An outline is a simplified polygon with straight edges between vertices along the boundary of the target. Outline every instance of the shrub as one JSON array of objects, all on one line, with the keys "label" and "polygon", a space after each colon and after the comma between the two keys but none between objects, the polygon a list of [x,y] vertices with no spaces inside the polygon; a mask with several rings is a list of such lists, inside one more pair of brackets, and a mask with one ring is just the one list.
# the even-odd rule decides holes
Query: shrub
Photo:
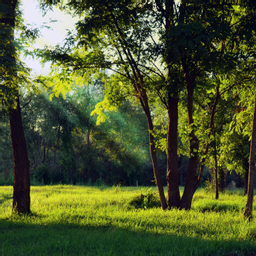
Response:
[{"label": "shrub", "polygon": [[161,207],[161,204],[158,195],[155,193],[154,193],[147,191],[147,193],[146,194],[142,194],[133,198],[128,204],[136,208],[141,208],[145,209],[150,208],[154,208]]}]

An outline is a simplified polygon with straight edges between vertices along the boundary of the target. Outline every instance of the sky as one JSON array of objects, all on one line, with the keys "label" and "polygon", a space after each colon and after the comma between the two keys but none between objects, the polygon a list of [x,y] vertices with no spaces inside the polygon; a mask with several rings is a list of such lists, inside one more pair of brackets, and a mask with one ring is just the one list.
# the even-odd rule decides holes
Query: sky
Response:
[{"label": "sky", "polygon": [[[49,11],[43,18],[42,11],[38,8],[39,0],[21,0],[22,6],[21,4],[21,9],[23,13],[23,17],[26,23],[32,25],[40,29],[41,36],[38,38],[33,46],[35,48],[44,48],[45,45],[50,46],[54,46],[57,44],[62,43],[65,38],[68,29],[70,30],[74,29],[75,24],[78,19],[76,18],[72,18],[72,16],[64,13],[56,8],[54,8],[54,12]],[[32,68],[32,74],[45,74],[49,73],[50,69],[50,63],[46,64],[44,69],[39,62],[28,57],[25,60],[22,56],[22,60],[26,63],[29,68]],[[52,29],[42,28],[45,25],[50,26]],[[56,20],[58,22],[50,23],[51,20]]]},{"label": "sky", "polygon": [[[66,34],[67,34],[67,30],[71,30],[75,29],[75,24],[78,20],[78,18],[73,18],[72,16],[65,13],[56,8],[55,7],[53,12],[49,11],[44,17],[38,6],[39,4],[39,0],[21,0],[21,5],[22,3],[21,9],[26,23],[31,24],[40,29],[41,34],[40,38],[38,38],[33,46],[35,48],[39,48],[43,49],[45,45],[50,46],[54,46],[57,44],[61,44],[65,38]],[[41,74],[45,75],[49,73],[50,69],[50,63],[47,63],[44,68],[43,68],[39,62],[28,57],[25,59],[22,57],[20,58],[26,63],[29,68],[32,68],[32,73],[37,75]],[[42,28],[45,24],[51,27],[52,29]],[[50,23],[51,20],[56,20],[58,22]],[[174,2],[180,2],[177,0]]]}]

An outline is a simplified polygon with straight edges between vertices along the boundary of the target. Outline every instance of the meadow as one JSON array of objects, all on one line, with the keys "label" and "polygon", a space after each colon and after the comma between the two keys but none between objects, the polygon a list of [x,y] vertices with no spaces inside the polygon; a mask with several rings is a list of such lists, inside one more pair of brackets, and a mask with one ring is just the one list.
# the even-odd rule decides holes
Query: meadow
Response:
[{"label": "meadow", "polygon": [[243,211],[245,206],[246,198],[240,190],[230,191],[220,195],[220,199],[216,201],[213,194],[207,193],[202,189],[196,192],[193,200],[192,209],[188,211],[174,209],[165,211],[161,210],[155,188],[129,187],[100,187],[59,185],[55,186],[31,186],[31,208],[32,214],[27,216],[12,215],[12,186],[0,186],[0,255],[4,256],[13,255],[112,255],[147,255],[208,256],[218,255],[233,256],[249,256],[256,255],[256,207],[254,202],[254,218],[250,223],[243,218]]}]

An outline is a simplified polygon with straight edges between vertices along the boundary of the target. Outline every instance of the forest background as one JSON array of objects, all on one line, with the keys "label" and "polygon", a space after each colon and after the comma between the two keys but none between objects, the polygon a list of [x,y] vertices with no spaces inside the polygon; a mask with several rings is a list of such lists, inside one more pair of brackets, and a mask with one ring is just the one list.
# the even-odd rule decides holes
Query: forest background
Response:
[{"label": "forest background", "polygon": [[[252,131],[252,120],[254,108],[254,66],[255,24],[252,18],[254,14],[253,5],[240,6],[229,4],[220,4],[213,10],[214,3],[197,4],[182,2],[179,6],[170,1],[164,3],[160,2],[126,3],[85,1],[79,5],[75,2],[59,7],[66,11],[73,8],[82,19],[76,25],[76,34],[68,33],[65,46],[58,45],[53,49],[36,50],[32,53],[44,61],[53,61],[52,72],[49,76],[40,76],[32,81],[24,80],[19,89],[21,110],[31,172],[34,181],[46,184],[59,183],[107,184],[148,185],[154,182],[158,185],[162,207],[166,209],[166,202],[161,193],[161,186],[167,184],[168,188],[168,205],[189,209],[194,192],[203,180],[209,179],[212,172],[217,196],[218,187],[224,192],[228,172],[235,170],[245,181],[245,193],[247,192],[250,144]],[[2,130],[4,137],[2,150],[3,160],[1,170],[4,185],[13,170],[7,112],[5,113]],[[24,45],[25,39],[24,34],[36,37],[36,32],[20,26],[23,30],[20,35],[21,50],[29,54]],[[184,196],[180,199],[178,185],[185,185]],[[53,5],[49,1],[40,5],[45,11]],[[236,182],[230,184],[243,185],[241,178],[237,175]],[[12,100],[7,98],[6,107]],[[97,118],[91,114],[97,114]]]}]

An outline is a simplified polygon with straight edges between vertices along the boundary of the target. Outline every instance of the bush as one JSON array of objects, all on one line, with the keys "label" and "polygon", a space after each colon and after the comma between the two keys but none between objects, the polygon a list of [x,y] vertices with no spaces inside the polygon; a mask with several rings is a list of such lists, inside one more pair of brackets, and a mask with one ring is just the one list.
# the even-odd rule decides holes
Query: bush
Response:
[{"label": "bush", "polygon": [[145,209],[150,208],[156,208],[161,207],[161,204],[158,195],[155,193],[154,193],[147,191],[147,193],[145,195],[141,193],[141,195],[135,197],[129,202],[129,206],[130,205],[136,208],[141,208]]}]

